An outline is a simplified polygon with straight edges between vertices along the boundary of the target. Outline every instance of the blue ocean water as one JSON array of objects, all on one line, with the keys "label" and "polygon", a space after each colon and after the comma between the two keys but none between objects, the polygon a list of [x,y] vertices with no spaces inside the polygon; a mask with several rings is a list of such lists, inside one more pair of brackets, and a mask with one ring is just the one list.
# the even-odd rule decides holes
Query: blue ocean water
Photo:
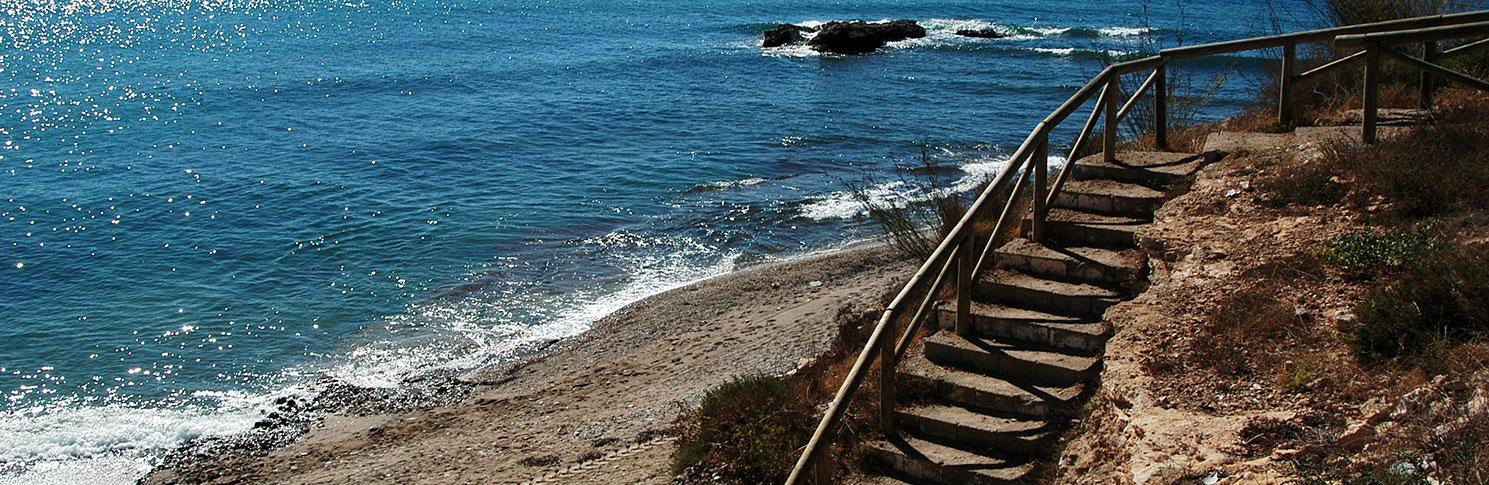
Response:
[{"label": "blue ocean water", "polygon": [[[942,2],[938,1],[742,2],[546,0],[2,0],[0,7],[0,326],[0,481],[131,480],[148,470],[158,453],[197,436],[238,432],[251,426],[266,403],[327,376],[366,386],[393,386],[409,375],[434,369],[465,369],[506,358],[535,343],[574,335],[605,314],[641,297],[742,267],[842,246],[875,236],[844,184],[867,182],[872,193],[888,198],[907,189],[893,182],[896,164],[913,163],[924,147],[936,163],[958,167],[946,183],[968,191],[996,170],[1037,121],[1100,69],[1101,55],[1136,52],[1144,40],[1197,43],[1268,33],[1270,10],[1254,2]],[[801,48],[760,49],[761,32],[776,25],[852,18],[921,20],[931,34],[863,57],[822,56]],[[1251,85],[1240,75],[1230,77],[1204,116],[1234,113],[1250,96]],[[1259,54],[1194,64],[1199,74],[1260,66]],[[1005,39],[957,38],[963,28],[999,28]],[[1280,2],[1284,22],[1308,24],[1306,9]]]}]

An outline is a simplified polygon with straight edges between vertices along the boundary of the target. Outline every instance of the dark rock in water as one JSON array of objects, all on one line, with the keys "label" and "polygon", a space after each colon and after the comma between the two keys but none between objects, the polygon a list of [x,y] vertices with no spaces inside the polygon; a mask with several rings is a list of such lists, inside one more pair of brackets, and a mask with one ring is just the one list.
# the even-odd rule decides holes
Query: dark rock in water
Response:
[{"label": "dark rock in water", "polygon": [[861,21],[845,22],[830,22],[822,26],[819,33],[808,43],[813,49],[821,52],[845,54],[862,54],[872,52],[890,42],[908,39],[926,37],[925,29],[912,20],[899,20],[885,23],[866,23]]},{"label": "dark rock in water", "polygon": [[816,32],[818,29],[790,24],[781,24],[774,29],[765,32],[763,46],[765,48],[770,48],[800,43],[805,40],[804,32]]},{"label": "dark rock in water", "polygon": [[965,29],[956,31],[957,35],[966,37],[996,39],[1006,37],[1004,35],[991,28],[977,30]]}]

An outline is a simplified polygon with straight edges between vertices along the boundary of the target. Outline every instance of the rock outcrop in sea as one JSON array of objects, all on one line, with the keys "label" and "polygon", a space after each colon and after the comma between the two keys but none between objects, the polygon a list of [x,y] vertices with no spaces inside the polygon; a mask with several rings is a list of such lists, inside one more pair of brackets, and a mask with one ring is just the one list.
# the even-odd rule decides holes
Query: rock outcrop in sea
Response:
[{"label": "rock outcrop in sea", "polygon": [[996,39],[1006,37],[993,28],[986,28],[984,29],[967,29],[957,30],[956,34],[960,36],[976,38],[981,38]]},{"label": "rock outcrop in sea", "polygon": [[[816,29],[789,24],[782,24],[775,29],[766,32],[763,46],[768,48],[801,43],[805,41],[811,48],[819,52],[841,54],[864,54],[872,52],[890,42],[927,36],[925,29],[912,20],[897,20],[883,23],[868,23],[861,21],[839,22],[829,22]],[[818,32],[810,41],[806,40],[803,32]]]},{"label": "rock outcrop in sea", "polygon": [[772,48],[787,45],[798,44],[806,41],[803,32],[817,32],[817,29],[808,27],[791,24],[781,24],[776,28],[764,33],[765,38],[763,44],[763,48]]}]

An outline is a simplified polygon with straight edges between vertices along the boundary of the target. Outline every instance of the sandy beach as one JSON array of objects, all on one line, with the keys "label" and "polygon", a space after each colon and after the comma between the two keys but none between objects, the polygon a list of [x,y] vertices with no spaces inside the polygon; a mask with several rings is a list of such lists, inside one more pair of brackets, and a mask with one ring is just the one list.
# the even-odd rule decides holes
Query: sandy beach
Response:
[{"label": "sandy beach", "polygon": [[656,295],[629,305],[596,323],[590,331],[532,357],[463,375],[456,380],[469,386],[469,396],[455,404],[389,413],[343,413],[326,415],[298,440],[269,452],[243,453],[189,460],[153,473],[142,482],[146,483],[667,483],[672,441],[667,432],[681,406],[693,406],[706,390],[737,375],[756,373],[784,374],[826,351],[840,313],[864,311],[913,270],[913,264],[881,246],[856,248],[747,269]]}]

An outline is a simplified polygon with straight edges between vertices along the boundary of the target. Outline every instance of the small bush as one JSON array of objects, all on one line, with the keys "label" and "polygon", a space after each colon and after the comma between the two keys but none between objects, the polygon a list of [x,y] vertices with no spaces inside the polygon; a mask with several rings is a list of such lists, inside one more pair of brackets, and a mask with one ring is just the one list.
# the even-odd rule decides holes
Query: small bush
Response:
[{"label": "small bush", "polygon": [[[1427,126],[1369,145],[1342,142],[1323,144],[1319,170],[1326,172],[1312,176],[1314,180],[1337,176],[1337,181],[1348,185],[1350,201],[1358,206],[1406,219],[1437,217],[1460,212],[1489,209],[1489,192],[1482,189],[1489,184],[1489,122],[1484,119],[1484,110],[1478,108],[1475,120]],[[1278,185],[1279,198],[1295,197],[1306,198],[1316,183],[1295,183],[1302,195],[1288,194],[1289,184]],[[1452,116],[1467,116],[1467,113],[1456,113]]]},{"label": "small bush", "polygon": [[1257,203],[1274,208],[1283,208],[1291,205],[1304,206],[1332,205],[1341,201],[1348,194],[1348,187],[1339,181],[1334,171],[1330,167],[1309,163],[1285,167],[1273,176],[1261,180],[1258,185],[1263,195],[1257,197]]},{"label": "small bush", "polygon": [[738,377],[708,392],[696,412],[684,412],[679,421],[680,441],[672,459],[672,472],[678,474],[691,467],[702,465],[712,467],[740,482],[747,483],[780,483],[789,475],[800,449],[806,444],[816,423],[811,405],[797,395],[794,382],[787,378],[762,375]]},{"label": "small bush", "polygon": [[1319,251],[1318,256],[1325,263],[1358,272],[1371,272],[1389,268],[1396,268],[1411,260],[1438,248],[1438,242],[1428,232],[1436,224],[1427,224],[1415,231],[1396,231],[1380,234],[1370,231],[1358,231],[1334,237],[1329,240],[1326,248]]},{"label": "small bush", "polygon": [[1367,362],[1377,362],[1401,357],[1419,366],[1427,356],[1441,353],[1447,345],[1489,335],[1489,255],[1481,251],[1467,251],[1460,253],[1438,253],[1408,267],[1400,282],[1387,288],[1370,292],[1356,307],[1357,321],[1348,328],[1348,343],[1357,356]]}]

